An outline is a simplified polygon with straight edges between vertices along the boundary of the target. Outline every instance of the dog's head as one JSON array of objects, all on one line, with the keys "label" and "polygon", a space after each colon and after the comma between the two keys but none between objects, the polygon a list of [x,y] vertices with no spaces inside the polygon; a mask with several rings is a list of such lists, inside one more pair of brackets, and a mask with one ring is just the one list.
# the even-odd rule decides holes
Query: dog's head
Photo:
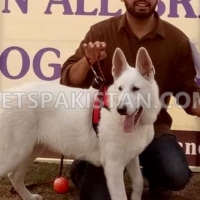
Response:
[{"label": "dog's head", "polygon": [[116,111],[123,118],[124,122],[124,132],[131,132],[139,123],[148,124],[154,123],[160,110],[160,104],[158,92],[158,88],[154,78],[155,71],[153,66],[152,61],[146,49],[142,47],[138,51],[136,59],[135,68],[130,67],[121,49],[117,48],[113,55],[113,61],[112,74],[114,79],[114,83],[109,89],[109,93],[113,92],[116,94],[113,99],[113,104],[114,112]]}]

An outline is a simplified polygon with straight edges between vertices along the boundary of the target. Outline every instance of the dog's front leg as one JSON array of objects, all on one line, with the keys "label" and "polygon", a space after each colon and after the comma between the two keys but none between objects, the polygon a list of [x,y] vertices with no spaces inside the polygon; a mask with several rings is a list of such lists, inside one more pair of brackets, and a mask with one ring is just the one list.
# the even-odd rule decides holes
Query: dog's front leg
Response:
[{"label": "dog's front leg", "polygon": [[105,177],[106,175],[107,184],[110,194],[112,200],[127,200],[127,198],[124,183],[124,165],[123,167],[120,163],[116,162],[107,161],[107,163],[106,161],[104,166],[103,164],[104,169]]},{"label": "dog's front leg", "polygon": [[133,191],[131,195],[131,200],[141,200],[141,198],[143,191],[143,179],[140,167],[139,161],[139,157],[138,156],[136,157],[132,160],[131,161],[126,167],[128,172],[130,175],[132,182],[132,187]]}]

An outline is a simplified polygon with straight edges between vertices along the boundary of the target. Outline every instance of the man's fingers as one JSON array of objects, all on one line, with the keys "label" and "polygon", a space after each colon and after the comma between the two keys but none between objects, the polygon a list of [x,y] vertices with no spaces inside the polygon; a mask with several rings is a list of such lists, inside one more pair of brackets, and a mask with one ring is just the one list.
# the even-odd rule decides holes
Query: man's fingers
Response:
[{"label": "man's fingers", "polygon": [[94,44],[98,49],[105,50],[106,44],[107,43],[103,42],[96,41]]},{"label": "man's fingers", "polygon": [[105,42],[101,42],[101,46],[104,51],[106,48],[106,43]]},{"label": "man's fingers", "polygon": [[100,60],[105,59],[107,57],[107,53],[105,51],[101,51],[99,55],[100,56]]},{"label": "man's fingers", "polygon": [[98,49],[105,50],[106,46],[106,43],[105,42],[101,42],[97,41],[93,43],[94,42],[91,42],[87,43],[89,44],[85,43],[83,45],[84,50],[85,48],[90,49],[96,49],[100,50]]},{"label": "man's fingers", "polygon": [[100,60],[104,59],[107,55],[105,51],[106,45],[106,43],[105,42],[95,41],[94,43],[92,42],[87,43],[89,44],[85,43],[83,44],[84,52],[85,50],[85,54],[89,59],[90,57],[90,60],[92,64],[96,62],[99,58]]}]

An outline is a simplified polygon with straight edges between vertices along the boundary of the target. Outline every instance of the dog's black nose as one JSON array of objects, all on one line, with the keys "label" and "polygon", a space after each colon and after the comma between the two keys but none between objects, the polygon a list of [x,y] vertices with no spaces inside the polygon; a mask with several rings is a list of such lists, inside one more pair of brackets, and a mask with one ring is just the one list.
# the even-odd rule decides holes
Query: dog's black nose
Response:
[{"label": "dog's black nose", "polygon": [[125,105],[121,106],[118,106],[117,108],[117,112],[121,115],[126,115],[127,113],[127,106]]}]

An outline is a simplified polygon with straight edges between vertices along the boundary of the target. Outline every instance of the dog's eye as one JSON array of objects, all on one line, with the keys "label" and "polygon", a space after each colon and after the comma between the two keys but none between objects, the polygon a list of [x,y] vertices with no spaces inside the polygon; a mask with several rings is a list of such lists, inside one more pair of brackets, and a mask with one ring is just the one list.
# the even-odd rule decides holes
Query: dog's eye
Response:
[{"label": "dog's eye", "polygon": [[122,87],[120,85],[118,88],[119,91],[122,91]]},{"label": "dog's eye", "polygon": [[133,87],[132,90],[134,92],[139,90],[139,88],[137,87]]}]

